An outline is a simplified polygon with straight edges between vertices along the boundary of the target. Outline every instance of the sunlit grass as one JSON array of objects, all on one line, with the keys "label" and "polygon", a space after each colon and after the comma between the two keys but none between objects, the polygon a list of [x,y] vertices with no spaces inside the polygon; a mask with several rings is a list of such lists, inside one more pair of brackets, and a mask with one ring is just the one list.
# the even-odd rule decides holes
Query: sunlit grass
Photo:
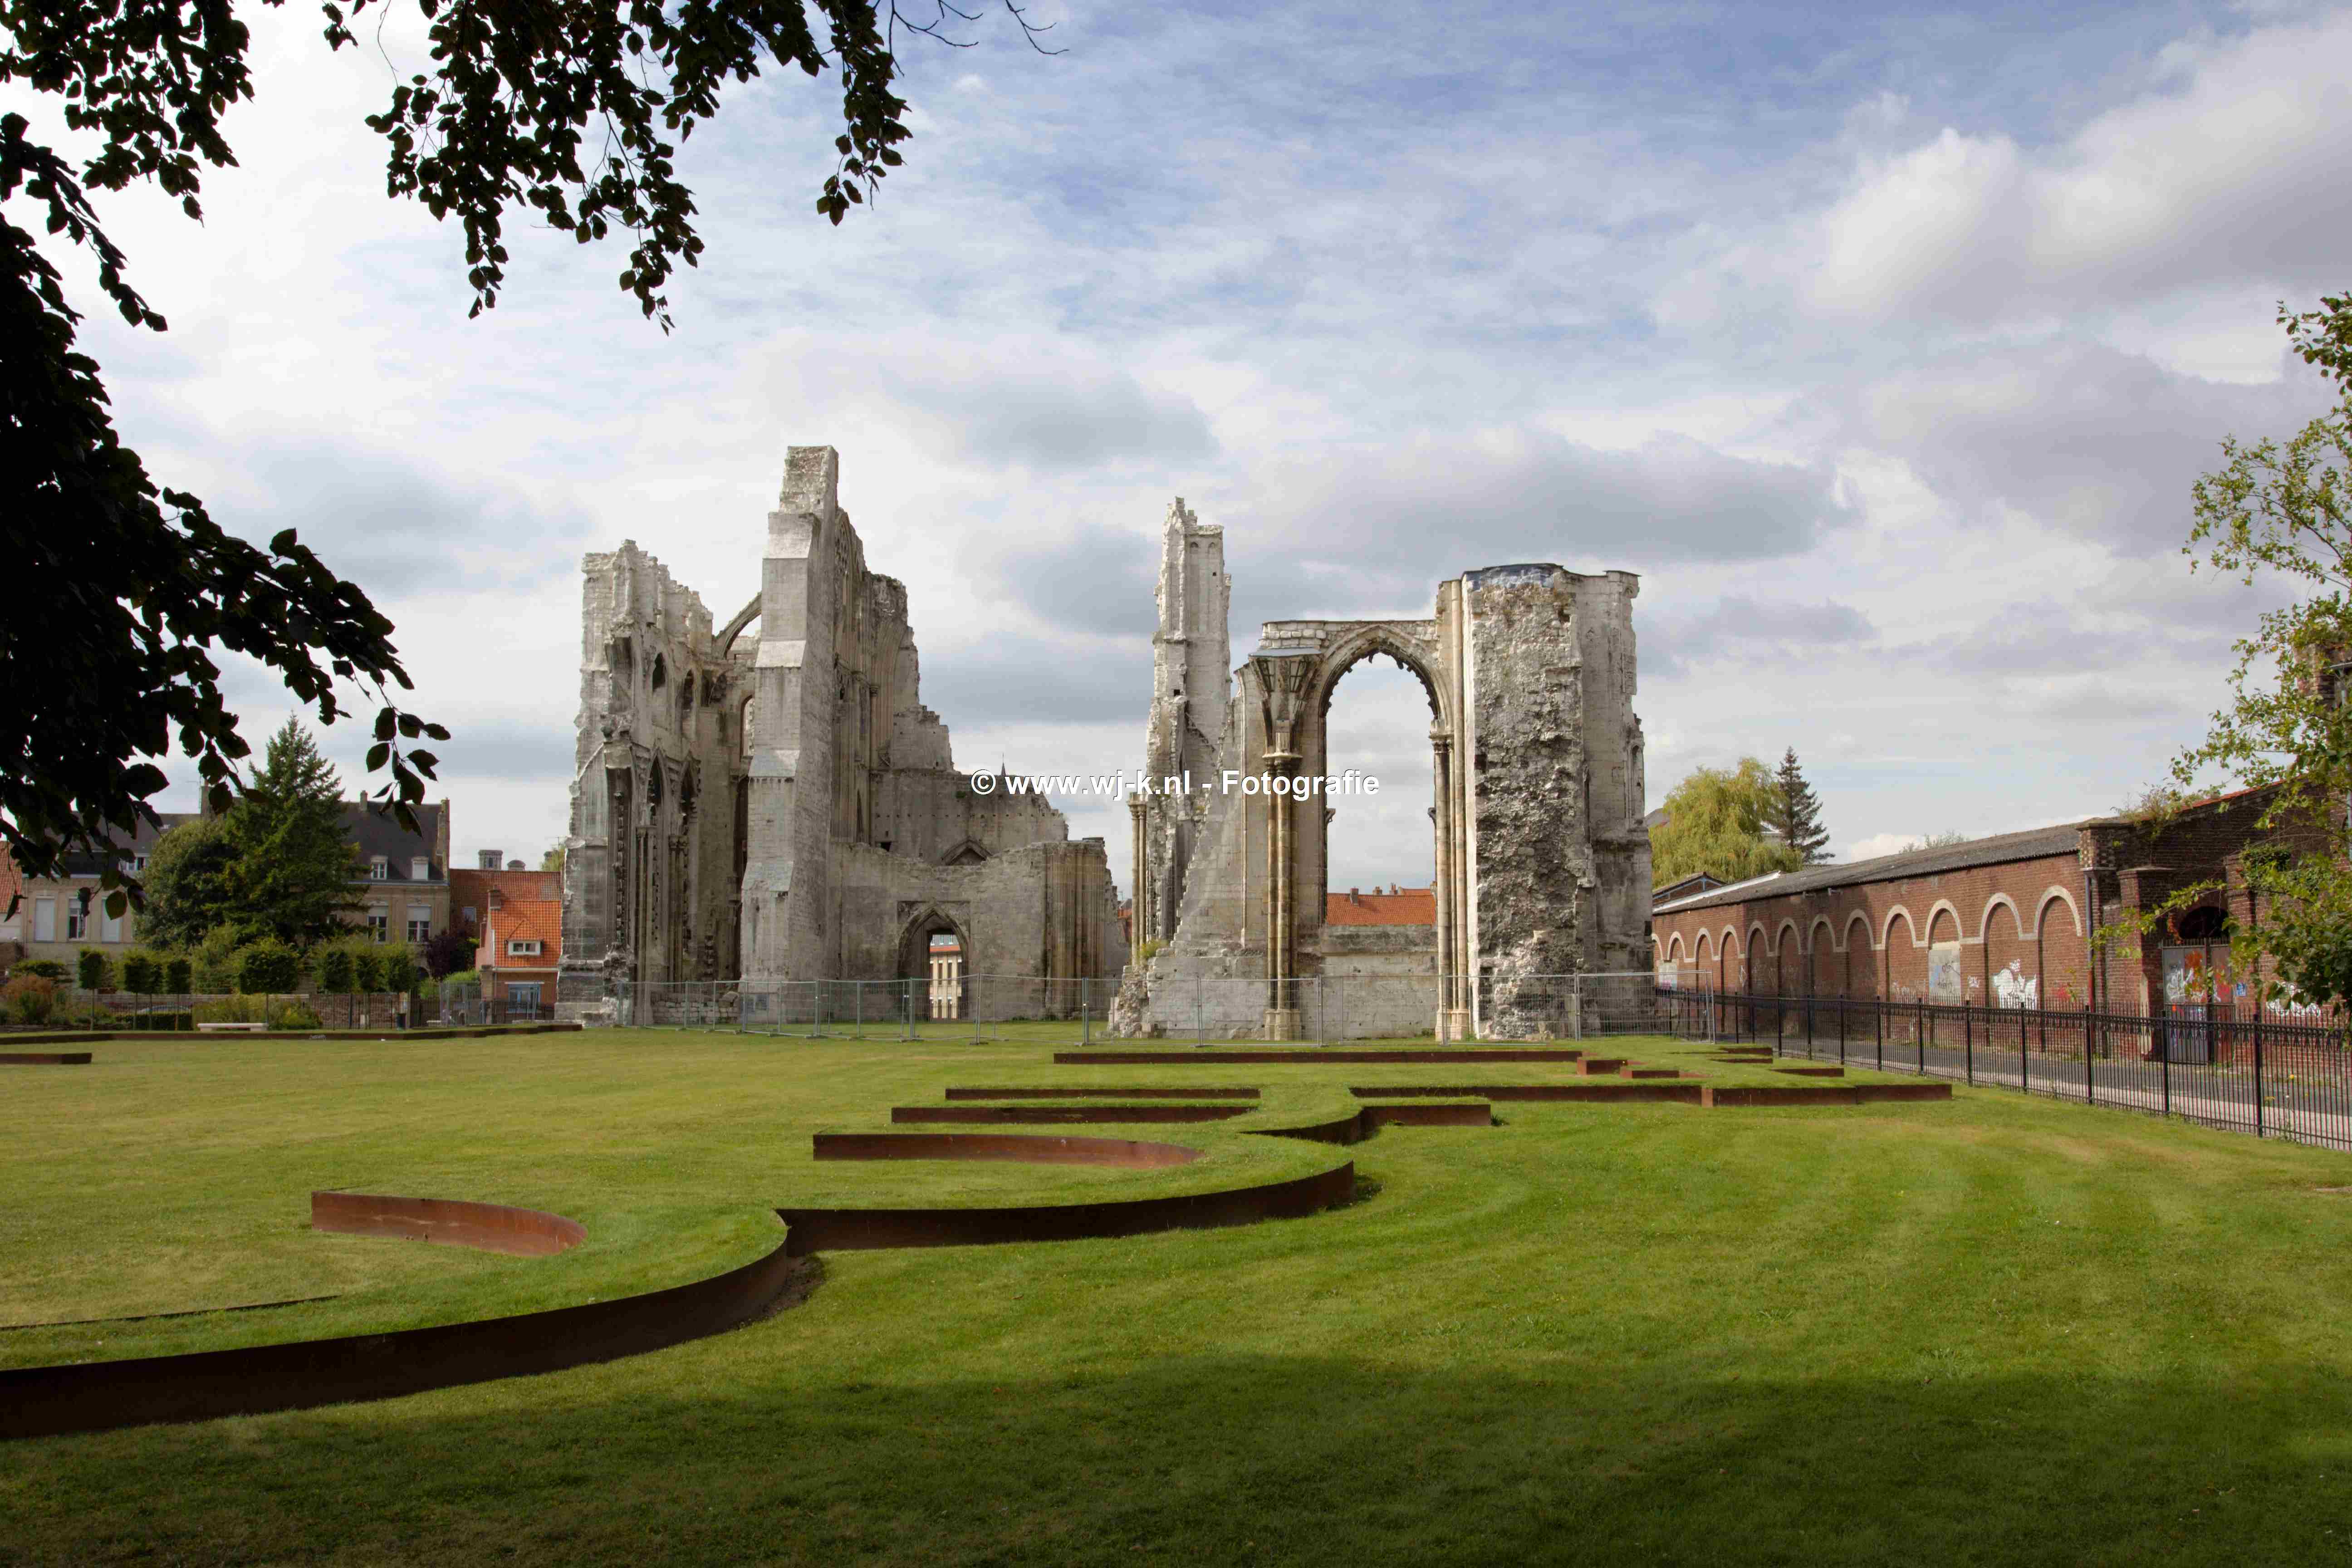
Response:
[{"label": "sunlit grass", "polygon": [[[1,1079],[0,1322],[109,1316],[331,1292],[335,1301],[247,1313],[0,1334],[0,1365],[214,1347],[525,1310],[699,1278],[772,1247],[778,1204],[1051,1201],[1196,1189],[1353,1158],[1374,1195],[1305,1221],[1094,1243],[837,1254],[806,1304],[736,1333],[627,1362],[396,1401],[0,1447],[0,1562],[1066,1563],[1686,1561],[2333,1561],[2352,1539],[2352,1157],[1981,1090],[1939,1104],[1777,1110],[1505,1102],[1496,1129],[1391,1129],[1347,1152],[1249,1133],[1349,1110],[1349,1083],[1554,1081],[1572,1069],[1545,1064],[1051,1066],[1069,1030],[1034,1025],[1006,1043],[791,1041],[647,1031],[504,1041],[103,1044],[92,1068],[23,1069]],[[810,1131],[885,1126],[892,1104],[938,1104],[948,1084],[1258,1083],[1260,1107],[1234,1121],[1077,1130],[1192,1144],[1207,1157],[1166,1172],[810,1161]],[[308,1232],[307,1193],[323,1185],[517,1203],[582,1218],[590,1242],[561,1258],[520,1259]],[[1600,1047],[1737,1082],[1802,1083],[1662,1040]]]}]

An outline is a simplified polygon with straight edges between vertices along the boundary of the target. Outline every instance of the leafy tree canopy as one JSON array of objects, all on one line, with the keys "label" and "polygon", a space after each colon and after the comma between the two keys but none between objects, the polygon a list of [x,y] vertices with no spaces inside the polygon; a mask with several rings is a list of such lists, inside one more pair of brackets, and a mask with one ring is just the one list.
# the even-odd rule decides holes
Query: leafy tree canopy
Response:
[{"label": "leafy tree canopy", "polygon": [[[210,808],[227,809],[236,763],[250,752],[226,704],[214,653],[225,647],[261,661],[325,724],[343,716],[340,683],[373,688],[380,702],[367,768],[389,777],[373,792],[409,827],[438,759],[403,743],[448,735],[397,705],[392,693],[411,687],[384,616],[286,529],[261,549],[224,530],[193,494],[159,485],[113,427],[98,364],[76,347],[79,313],[34,231],[85,256],[105,297],[131,325],[163,331],[167,323],[128,280],[128,258],[103,229],[93,197],[152,182],[198,220],[203,173],[235,162],[223,120],[255,89],[237,0],[0,0],[0,81],[51,96],[69,129],[91,143],[77,161],[36,138],[26,115],[0,114],[0,544],[18,573],[15,605],[0,622],[0,668],[41,671],[0,703],[0,841],[31,877],[47,877],[68,850],[98,851],[144,819],[166,778],[153,761],[174,744],[194,762]],[[731,82],[750,83],[769,63],[836,74],[842,96],[835,167],[815,204],[835,224],[901,162],[908,105],[893,93],[897,27],[933,34],[950,11],[912,23],[884,0],[588,0],[535,6],[507,0],[421,0],[430,66],[396,85],[368,125],[386,140],[388,190],[463,226],[472,313],[494,306],[505,278],[504,220],[515,209],[585,244],[622,230],[632,243],[619,285],[667,329],[667,279],[703,248],[674,155]],[[356,27],[394,0],[325,0],[323,38],[331,50],[358,44]],[[103,882],[116,913],[139,886],[110,862]]]},{"label": "leafy tree canopy", "polygon": [[1675,786],[1663,802],[1668,820],[1651,832],[1654,885],[1664,885],[1704,871],[1726,882],[1800,868],[1805,861],[1798,851],[1768,835],[1769,816],[1780,797],[1775,773],[1759,760],[1749,756],[1729,769],[1699,767]]},{"label": "leafy tree canopy", "polygon": [[[2244,786],[2271,789],[2259,806],[2261,837],[2245,857],[2249,884],[2273,900],[2258,928],[2235,931],[2233,959],[2246,972],[2267,954],[2296,990],[2312,1000],[2352,999],[2352,839],[2347,834],[2346,803],[2352,793],[2352,296],[2324,297],[2317,310],[2277,313],[2292,347],[2334,384],[2335,402],[2286,443],[2221,441],[2222,467],[2199,479],[2192,490],[2195,520],[2184,549],[2192,568],[2287,584],[2301,596],[2291,606],[2262,614],[2251,634],[2238,641],[2226,705],[2213,714],[2208,735],[2174,760],[2172,790],[2147,797],[2152,804],[2194,800],[2200,782],[2219,771]],[[2211,889],[2206,883],[2180,889],[2152,918],[2187,908]]]},{"label": "leafy tree canopy", "polygon": [[160,947],[190,946],[231,919],[234,902],[229,885],[229,869],[237,851],[226,821],[217,818],[201,818],[172,826],[155,843],[145,875],[146,901],[140,926],[142,939]]}]

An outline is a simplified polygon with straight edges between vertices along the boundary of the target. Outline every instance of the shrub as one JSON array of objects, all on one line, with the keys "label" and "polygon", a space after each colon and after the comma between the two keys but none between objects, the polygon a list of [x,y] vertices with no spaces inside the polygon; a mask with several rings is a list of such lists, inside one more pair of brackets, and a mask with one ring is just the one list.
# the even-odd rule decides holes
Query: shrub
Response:
[{"label": "shrub", "polygon": [[14,966],[13,974],[20,976],[30,976],[47,979],[53,982],[61,982],[67,979],[69,972],[62,961],[40,958],[24,960]]},{"label": "shrub", "polygon": [[155,955],[142,949],[134,949],[124,955],[121,964],[121,984],[124,990],[135,994],[151,994],[162,989],[162,971]]},{"label": "shrub", "polygon": [[175,954],[165,961],[163,966],[164,991],[175,994],[187,994],[193,989],[193,967],[190,958]]},{"label": "shrub", "polygon": [[26,972],[28,966],[20,963],[14,977],[0,991],[0,1003],[5,1003],[7,1016],[18,1022],[38,1026],[48,1019],[55,1007],[56,982],[46,975]]},{"label": "shrub", "polygon": [[474,936],[462,929],[449,928],[435,932],[425,945],[425,963],[427,972],[436,978],[446,978],[455,973],[472,969],[478,946]]},{"label": "shrub", "polygon": [[85,947],[79,951],[77,964],[77,984],[81,990],[94,993],[111,989],[111,965],[107,953],[98,948]]},{"label": "shrub", "polygon": [[319,989],[325,993],[341,994],[349,993],[355,989],[355,972],[351,951],[337,943],[322,950],[317,963],[317,978]]},{"label": "shrub", "polygon": [[197,1005],[193,1012],[195,1021],[205,1023],[260,1023],[269,1029],[289,1030],[316,1029],[322,1026],[319,1014],[300,1001],[256,994],[220,997]]},{"label": "shrub", "polygon": [[264,998],[241,995],[229,995],[215,998],[198,1005],[192,1010],[194,1020],[201,1023],[265,1023],[267,1004]]},{"label": "shrub", "polygon": [[383,989],[383,953],[376,944],[372,942],[353,948],[352,954],[356,989],[363,993],[374,993]]},{"label": "shrub", "polygon": [[383,955],[382,986],[384,991],[404,994],[414,992],[421,976],[414,951],[404,945],[391,947]]},{"label": "shrub", "polygon": [[293,991],[300,981],[300,957],[293,949],[276,938],[263,938],[246,946],[238,954],[236,990],[248,994],[275,994]]},{"label": "shrub", "polygon": [[190,989],[215,994],[233,992],[237,988],[240,942],[236,929],[224,924],[206,932],[191,954],[192,974]]},{"label": "shrub", "polygon": [[446,986],[468,987],[478,989],[481,984],[481,975],[478,970],[467,969],[448,973],[441,977],[441,984]]}]

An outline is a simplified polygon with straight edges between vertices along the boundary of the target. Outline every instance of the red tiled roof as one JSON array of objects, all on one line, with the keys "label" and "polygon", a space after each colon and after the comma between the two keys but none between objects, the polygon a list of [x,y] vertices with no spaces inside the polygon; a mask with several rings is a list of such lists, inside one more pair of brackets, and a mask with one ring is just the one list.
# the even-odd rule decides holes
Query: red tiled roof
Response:
[{"label": "red tiled roof", "polygon": [[1433,888],[1335,891],[1327,895],[1326,926],[1398,926],[1433,925],[1435,921]]},{"label": "red tiled roof", "polygon": [[[560,961],[562,905],[558,900],[509,899],[499,910],[482,911],[483,939],[477,952],[477,967],[554,968]],[[542,944],[538,956],[511,958],[506,955],[506,944],[512,941],[535,939]]]},{"label": "red tiled roof", "polygon": [[448,873],[454,918],[462,920],[463,909],[474,908],[478,923],[487,916],[493,889],[506,900],[561,900],[561,873],[551,871],[484,870],[455,868]]}]

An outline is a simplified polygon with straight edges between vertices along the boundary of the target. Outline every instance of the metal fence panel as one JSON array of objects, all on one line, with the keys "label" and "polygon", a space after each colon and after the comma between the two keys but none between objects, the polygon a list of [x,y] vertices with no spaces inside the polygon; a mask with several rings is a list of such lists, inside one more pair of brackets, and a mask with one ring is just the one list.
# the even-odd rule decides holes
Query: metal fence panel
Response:
[{"label": "metal fence panel", "polygon": [[[2214,1127],[2352,1150],[2352,1056],[2343,1023],[2216,1004],[2170,1008],[2153,1016],[1927,1004],[1898,1001],[1704,994],[1704,1002],[1680,1004],[1709,1014],[1722,1038],[1772,1043],[1779,1053],[1900,1072],[1909,1071],[2085,1103],[2179,1117]],[[1662,988],[1661,996],[1690,994]]]}]

